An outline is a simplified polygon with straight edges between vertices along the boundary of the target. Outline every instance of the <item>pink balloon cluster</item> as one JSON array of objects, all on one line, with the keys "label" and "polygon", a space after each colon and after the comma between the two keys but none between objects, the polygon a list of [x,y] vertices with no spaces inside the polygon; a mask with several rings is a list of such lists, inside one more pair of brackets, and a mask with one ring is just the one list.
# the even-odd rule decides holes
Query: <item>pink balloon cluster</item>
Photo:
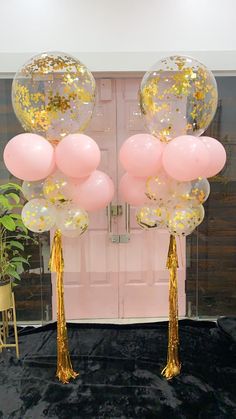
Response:
[{"label": "pink balloon cluster", "polygon": [[6,146],[4,152],[4,161],[7,168],[11,174],[24,181],[35,182],[49,179],[51,175],[60,171],[62,175],[67,176],[67,189],[69,196],[70,202],[79,206],[83,209],[89,211],[94,211],[106,207],[112,199],[114,192],[114,186],[112,181],[107,174],[97,169],[100,162],[101,156],[100,150],[96,142],[88,136],[83,134],[72,134],[68,135],[62,140],[55,147],[44,138],[38,135],[29,133],[25,133],[16,136],[9,141]]},{"label": "pink balloon cluster", "polygon": [[149,134],[138,134],[127,139],[122,146],[120,152],[120,161],[126,172],[121,179],[120,184],[120,190],[124,200],[132,205],[136,206],[144,204],[147,200],[146,195],[146,181],[147,177],[154,176],[164,171],[167,176],[178,181],[184,182],[193,180],[199,177],[212,177],[221,171],[225,164],[226,160],[226,153],[222,144],[216,139],[209,137],[197,137],[186,135],[177,137],[167,144],[163,144],[156,138]]},{"label": "pink balloon cluster", "polygon": [[[129,204],[134,206],[149,205],[154,202],[160,206],[173,207],[179,207],[178,197],[184,197],[190,206],[197,203],[202,204],[209,194],[209,184],[205,178],[212,177],[221,171],[225,164],[226,160],[226,153],[222,144],[214,138],[208,137],[196,137],[189,135],[180,136],[174,139],[167,144],[163,144],[156,138],[149,134],[138,134],[127,139],[122,146],[120,152],[120,161],[126,172],[122,177],[120,181],[120,191],[123,198]],[[200,186],[206,189],[198,199],[196,199],[197,189],[199,186],[199,179],[203,179]],[[156,192],[155,196],[148,190],[148,186],[153,185]],[[195,183],[197,186],[195,192],[193,186]],[[182,199],[182,208],[184,208],[184,200]],[[184,212],[187,207],[185,202],[185,207]],[[191,192],[192,185],[193,191]]]}]

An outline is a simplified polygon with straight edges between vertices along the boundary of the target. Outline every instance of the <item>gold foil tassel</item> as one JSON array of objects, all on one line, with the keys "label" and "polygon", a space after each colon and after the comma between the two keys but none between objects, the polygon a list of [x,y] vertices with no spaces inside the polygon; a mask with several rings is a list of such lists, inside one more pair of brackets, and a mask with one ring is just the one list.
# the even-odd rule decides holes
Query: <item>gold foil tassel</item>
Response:
[{"label": "gold foil tassel", "polygon": [[72,367],[69,351],[68,344],[67,328],[66,323],[65,317],[64,298],[64,290],[63,279],[64,265],[62,245],[62,239],[60,230],[56,230],[53,241],[49,265],[49,267],[52,272],[56,272],[57,276],[57,370],[56,375],[61,383],[68,383],[71,378],[76,378],[79,374],[74,371]]},{"label": "gold foil tassel", "polygon": [[168,348],[167,363],[166,367],[162,371],[162,375],[168,379],[171,379],[179,374],[181,369],[181,364],[179,360],[179,343],[178,320],[178,301],[177,278],[177,274],[178,262],[176,242],[175,236],[171,235],[170,238],[169,251],[168,249],[167,267],[169,270],[170,275],[169,282],[169,315],[168,338]]}]

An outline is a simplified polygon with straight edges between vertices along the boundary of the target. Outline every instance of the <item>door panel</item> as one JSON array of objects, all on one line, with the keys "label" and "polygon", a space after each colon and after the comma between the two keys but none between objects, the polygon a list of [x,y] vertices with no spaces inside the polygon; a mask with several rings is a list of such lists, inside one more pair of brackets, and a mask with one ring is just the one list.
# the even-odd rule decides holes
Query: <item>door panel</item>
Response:
[{"label": "door panel", "polygon": [[[131,207],[129,216],[131,229],[129,242],[125,244],[119,244],[119,267],[120,289],[120,316],[125,318],[132,317],[153,317],[168,316],[168,301],[169,283],[168,285],[169,274],[166,265],[169,241],[169,233],[165,230],[156,230],[144,231],[138,228],[135,218],[136,208]],[[117,138],[118,148],[120,148],[125,139],[132,135],[145,131],[138,103],[138,92],[140,83],[140,79],[119,79],[116,84],[117,90]],[[178,274],[179,292],[179,313],[181,316],[185,315],[185,261],[182,259],[179,264]],[[179,253],[185,255],[185,239],[182,239],[178,244]],[[124,227],[125,219],[119,220],[118,230],[124,233]],[[118,165],[118,179],[120,179],[124,172],[120,164]],[[122,198],[118,196],[118,201],[122,203]]]},{"label": "door panel", "polygon": [[[65,286],[65,294],[66,316],[68,320],[83,318],[118,318],[118,248],[109,240],[108,233],[108,228],[107,211],[105,209],[89,214],[90,223],[88,231],[84,235],[77,239],[63,238],[65,266],[64,282]],[[99,169],[104,171],[110,175],[116,185],[117,182],[116,163],[116,111],[115,80],[97,80],[97,95],[96,104],[92,121],[86,134],[92,137],[98,144],[100,148],[102,157]],[[53,317],[56,318],[55,283],[55,278],[54,276],[53,287],[53,308]],[[116,232],[117,227],[113,219],[112,231]]]}]

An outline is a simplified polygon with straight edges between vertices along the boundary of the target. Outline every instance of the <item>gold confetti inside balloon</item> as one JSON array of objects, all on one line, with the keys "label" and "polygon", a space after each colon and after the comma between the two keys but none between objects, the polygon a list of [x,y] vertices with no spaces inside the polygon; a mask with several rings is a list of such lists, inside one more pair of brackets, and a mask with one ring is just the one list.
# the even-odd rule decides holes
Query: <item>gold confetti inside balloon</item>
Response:
[{"label": "gold confetti inside balloon", "polygon": [[43,189],[44,181],[40,180],[41,181],[23,181],[22,186],[22,192],[24,196],[28,201],[32,199],[39,198],[44,198]]},{"label": "gold confetti inside balloon", "polygon": [[174,179],[172,179],[170,183],[170,187],[171,191],[172,199],[176,197],[177,196],[181,196],[189,194],[191,190],[191,186],[192,186],[190,181],[181,182]]},{"label": "gold confetti inside balloon", "polygon": [[146,183],[146,194],[149,199],[154,202],[158,205],[168,204],[170,202],[171,198],[171,179],[167,176],[165,172],[161,172],[156,176],[155,176],[147,178]]},{"label": "gold confetti inside balloon", "polygon": [[[181,194],[176,193],[176,198],[185,201],[187,201],[189,205],[195,206],[201,204],[202,204],[208,199],[210,192],[210,185],[207,179],[203,178],[198,178],[198,179],[191,182],[191,187],[189,191],[181,193]],[[181,183],[185,183],[187,182],[183,182]]]},{"label": "gold confetti inside balloon", "polygon": [[169,212],[169,216],[167,224],[170,234],[175,235],[179,235],[186,236],[192,233],[195,228],[202,222],[204,218],[204,214],[205,214],[203,205],[195,206],[197,207],[185,206],[183,205],[172,209]]},{"label": "gold confetti inside balloon", "polygon": [[93,76],[87,68],[78,60],[71,55],[59,52],[50,52],[37,55],[32,58],[18,70],[14,78],[12,86],[12,101],[15,114],[26,131],[41,134],[51,141],[58,141],[68,134],[82,132],[84,131],[92,115],[95,99],[95,81]]},{"label": "gold confetti inside balloon", "polygon": [[23,222],[27,228],[31,231],[39,233],[51,230],[50,229],[54,226],[55,222],[56,212],[53,206],[44,199],[32,199],[23,207],[22,212],[22,218]]},{"label": "gold confetti inside balloon", "polygon": [[160,228],[164,228],[168,218],[168,214],[166,208],[164,207],[143,207],[137,211],[136,215],[136,219],[137,223],[141,228],[145,229]]},{"label": "gold confetti inside balloon", "polygon": [[72,200],[72,196],[74,185],[65,175],[58,171],[47,178],[44,182],[43,190],[45,198],[52,204],[58,207],[64,206],[69,204]]},{"label": "gold confetti inside balloon", "polygon": [[213,118],[216,110],[218,97],[216,81],[211,71],[198,61],[192,58],[184,56],[171,56],[159,61],[145,74],[141,83],[140,92],[140,101],[141,111],[144,117],[146,125],[151,134],[155,136],[164,142],[168,142],[178,136],[186,134],[200,136],[207,129]]},{"label": "gold confetti inside balloon", "polygon": [[58,210],[57,213],[56,225],[61,231],[63,235],[70,237],[77,237],[83,234],[87,230],[89,223],[89,219],[88,215],[86,211],[73,205],[68,208]]},{"label": "gold confetti inside balloon", "polygon": [[156,176],[147,178],[146,183],[146,194],[149,199],[154,202],[158,205],[167,205],[174,204],[176,198],[189,193],[191,189],[191,182],[180,182],[169,177],[166,173],[162,171]]}]

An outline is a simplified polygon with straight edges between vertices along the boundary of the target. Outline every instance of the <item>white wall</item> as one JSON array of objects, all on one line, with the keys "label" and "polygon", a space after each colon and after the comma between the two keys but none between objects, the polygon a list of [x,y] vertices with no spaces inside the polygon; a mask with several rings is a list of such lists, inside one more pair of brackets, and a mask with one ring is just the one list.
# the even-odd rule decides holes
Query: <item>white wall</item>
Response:
[{"label": "white wall", "polygon": [[141,71],[146,69],[161,56],[167,55],[171,52],[188,52],[198,58],[205,57],[205,63],[216,70],[236,70],[236,0],[0,0],[0,71],[13,71],[24,62],[25,58],[42,51],[57,50],[71,52],[84,59],[92,71],[133,70]]}]

